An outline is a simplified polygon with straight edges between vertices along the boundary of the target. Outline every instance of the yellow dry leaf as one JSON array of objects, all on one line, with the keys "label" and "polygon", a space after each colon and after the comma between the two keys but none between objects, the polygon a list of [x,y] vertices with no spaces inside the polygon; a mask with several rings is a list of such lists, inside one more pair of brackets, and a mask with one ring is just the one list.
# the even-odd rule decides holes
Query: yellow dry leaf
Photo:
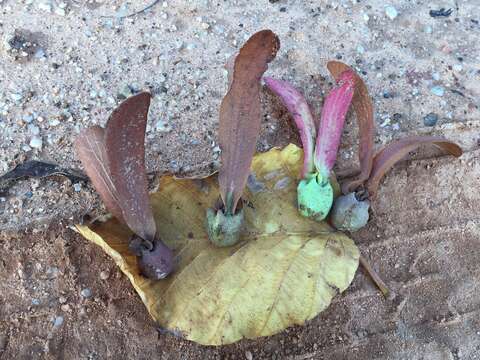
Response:
[{"label": "yellow dry leaf", "polygon": [[230,248],[216,248],[208,241],[205,226],[206,209],[212,206],[219,195],[215,176],[199,180],[179,180],[168,176],[161,179],[159,191],[150,196],[161,238],[173,249],[176,256],[176,270],[167,279],[155,282],[139,276],[135,257],[128,250],[129,230],[114,220],[88,227],[78,226],[79,231],[109,254],[128,277],[154,319],[164,328],[187,339],[206,345],[230,344],[243,338],[253,338],[275,334],[292,325],[301,324],[317,315],[328,306],[333,296],[345,290],[351,282],[358,266],[359,252],[353,241],[324,222],[320,223],[299,216],[296,206],[297,175],[302,165],[303,151],[294,145],[290,145],[282,150],[276,149],[255,156],[244,199],[245,227],[240,243]]}]

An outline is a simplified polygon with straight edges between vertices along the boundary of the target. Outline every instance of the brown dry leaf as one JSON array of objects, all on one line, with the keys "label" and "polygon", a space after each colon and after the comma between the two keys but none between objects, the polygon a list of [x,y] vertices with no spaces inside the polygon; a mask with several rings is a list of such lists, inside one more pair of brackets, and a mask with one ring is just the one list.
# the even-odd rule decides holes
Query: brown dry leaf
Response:
[{"label": "brown dry leaf", "polygon": [[255,151],[257,137],[260,129],[261,119],[260,86],[260,80],[263,74],[267,69],[267,64],[274,58],[279,47],[279,41],[276,35],[270,30],[262,30],[253,35],[240,50],[235,60],[229,90],[221,103],[219,127],[219,141],[222,152],[221,158],[222,164],[219,173],[219,180],[222,198],[226,208],[226,213],[234,213],[237,203],[241,196],[247,179],[252,157]]},{"label": "brown dry leaf", "polygon": [[350,70],[355,73],[355,90],[352,105],[356,115],[359,128],[360,139],[359,140],[359,153],[360,167],[361,171],[357,179],[347,182],[344,187],[344,193],[348,193],[353,191],[362,184],[369,178],[373,162],[374,140],[374,132],[373,105],[366,86],[362,78],[351,68],[342,62],[335,61],[331,61],[326,65],[331,74],[337,79],[345,71]]},{"label": "brown dry leaf", "polygon": [[334,296],[348,287],[358,266],[359,252],[353,241],[324,222],[319,223],[299,216],[296,205],[296,183],[303,159],[303,151],[293,144],[282,150],[277,149],[255,156],[247,186],[244,205],[246,228],[238,245],[228,248],[217,248],[208,241],[204,223],[206,210],[218,197],[219,191],[215,177],[199,180],[176,180],[170,176],[162,178],[159,191],[151,196],[159,234],[174,251],[177,262],[176,270],[166,279],[156,282],[140,277],[135,257],[128,250],[129,230],[114,220],[91,227],[78,226],[79,231],[87,238],[99,245],[109,254],[128,277],[154,319],[164,328],[184,338],[206,345],[218,345],[232,343],[241,339],[272,335],[288,327],[311,319],[327,307]]},{"label": "brown dry leaf", "polygon": [[370,197],[374,198],[381,180],[385,174],[387,172],[399,161],[405,157],[410,152],[415,150],[421,146],[430,144],[437,146],[446,152],[457,157],[461,156],[463,152],[461,148],[456,144],[442,137],[432,136],[413,136],[390,143],[386,146],[375,155],[371,175],[367,183],[367,187]]}]

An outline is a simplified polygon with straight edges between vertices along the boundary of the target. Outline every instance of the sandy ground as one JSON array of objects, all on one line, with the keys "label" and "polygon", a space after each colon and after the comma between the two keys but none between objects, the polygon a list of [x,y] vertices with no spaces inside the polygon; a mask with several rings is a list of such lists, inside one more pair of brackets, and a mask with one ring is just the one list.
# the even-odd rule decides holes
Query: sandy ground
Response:
[{"label": "sandy ground", "polygon": [[[219,165],[216,133],[219,104],[226,88],[224,62],[253,32],[268,27],[279,35],[282,46],[277,58],[270,66],[269,75],[289,80],[304,91],[317,114],[321,110],[322,96],[332,84],[324,63],[336,58],[354,66],[361,73],[374,97],[378,147],[392,139],[414,134],[441,134],[459,142],[467,152],[459,161],[444,157],[433,160],[434,153],[424,150],[389,174],[374,205],[374,221],[353,237],[396,293],[393,300],[384,300],[360,270],[351,288],[336,300],[328,310],[306,326],[288,330],[276,336],[217,349],[200,347],[157,332],[132,288],[105,255],[67,228],[84,215],[103,212],[97,197],[88,184],[75,185],[61,178],[20,181],[0,201],[0,358],[183,359],[198,358],[267,359],[480,359],[480,276],[479,157],[480,4],[476,0],[452,1],[390,1],[398,16],[381,1],[188,1],[160,1],[148,11],[132,17],[120,18],[148,6],[149,1],[22,1],[0,0],[0,175],[26,159],[44,159],[77,169],[81,167],[72,150],[72,140],[81,128],[94,124],[104,125],[110,111],[128,94],[144,88],[154,93],[147,137],[147,163],[151,173],[173,172],[180,175],[207,173]],[[298,140],[287,113],[275,97],[265,89],[263,97],[265,119],[257,150],[261,151]],[[350,117],[338,163],[339,170],[355,165],[356,129]],[[428,11],[452,7],[451,16],[432,18]]]}]

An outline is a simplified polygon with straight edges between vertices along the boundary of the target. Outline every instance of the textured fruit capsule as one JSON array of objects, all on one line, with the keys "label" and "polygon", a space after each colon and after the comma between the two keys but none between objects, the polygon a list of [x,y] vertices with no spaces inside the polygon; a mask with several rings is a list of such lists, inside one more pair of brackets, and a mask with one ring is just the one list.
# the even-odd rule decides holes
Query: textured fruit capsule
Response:
[{"label": "textured fruit capsule", "polygon": [[220,210],[208,209],[207,212],[207,230],[210,241],[215,245],[219,247],[226,247],[234,245],[238,242],[243,225],[244,217],[243,209],[238,210],[236,214],[226,216],[220,208]]},{"label": "textured fruit capsule", "polygon": [[302,216],[308,217],[318,221],[325,219],[331,208],[333,201],[333,190],[328,178],[324,180],[319,174],[308,174],[305,178],[300,181],[297,188],[297,193],[298,209]]},{"label": "textured fruit capsule", "polygon": [[355,193],[350,193],[339,197],[335,201],[331,213],[331,221],[335,228],[342,231],[348,231],[352,232],[357,231],[367,224],[369,217],[370,200],[358,200]]}]

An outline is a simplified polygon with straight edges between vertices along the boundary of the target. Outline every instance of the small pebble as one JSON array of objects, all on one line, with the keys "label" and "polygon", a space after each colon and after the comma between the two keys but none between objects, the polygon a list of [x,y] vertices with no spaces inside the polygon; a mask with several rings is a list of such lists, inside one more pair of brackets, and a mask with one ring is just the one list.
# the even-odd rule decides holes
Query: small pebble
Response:
[{"label": "small pebble", "polygon": [[155,124],[155,130],[162,133],[167,133],[171,131],[172,131],[172,126],[168,123],[164,121],[160,120]]},{"label": "small pebble", "polygon": [[38,59],[42,59],[46,57],[46,54],[44,49],[40,48],[39,48],[35,51],[34,56],[34,58]]},{"label": "small pebble", "polygon": [[100,274],[100,279],[102,280],[106,280],[110,277],[110,273],[107,271],[101,271]]},{"label": "small pebble", "polygon": [[387,16],[390,20],[394,20],[398,15],[398,12],[395,7],[389,5],[385,7],[385,12]]},{"label": "small pebble", "polygon": [[397,121],[401,120],[402,116],[402,114],[398,113],[394,113],[393,116],[393,120],[396,121]]},{"label": "small pebble", "polygon": [[91,289],[87,288],[86,288],[82,290],[81,289],[80,295],[84,298],[89,298],[92,296],[92,292]]},{"label": "small pebble", "polygon": [[11,95],[10,93],[10,97],[13,101],[17,102],[19,102],[23,99],[23,95],[18,93],[12,93]]},{"label": "small pebble", "polygon": [[39,136],[36,135],[32,137],[29,143],[29,146],[33,148],[40,149],[41,149],[43,145],[43,141],[42,140]]},{"label": "small pebble", "polygon": [[28,115],[24,115],[22,118],[22,120],[26,123],[30,123],[32,122],[34,118],[33,115],[29,114]]},{"label": "small pebble", "polygon": [[66,14],[66,12],[64,8],[61,8],[59,7],[55,9],[55,14],[62,16],[65,16]]},{"label": "small pebble", "polygon": [[454,71],[459,72],[461,72],[463,68],[462,65],[458,64],[454,64],[456,65],[452,65],[454,66],[452,67]]},{"label": "small pebble", "polygon": [[79,183],[75,183],[73,186],[75,192],[80,192],[82,188],[81,184]]},{"label": "small pebble", "polygon": [[57,316],[54,320],[53,324],[55,328],[56,327],[60,327],[63,324],[64,320],[65,319],[61,316]]},{"label": "small pebble", "polygon": [[435,86],[430,89],[430,91],[435,95],[441,97],[444,95],[445,91],[443,87],[441,86]]},{"label": "small pebble", "polygon": [[38,126],[30,124],[29,126],[28,124],[28,131],[33,135],[38,135],[40,134],[40,130]]},{"label": "small pebble", "polygon": [[433,28],[430,26],[428,25],[424,27],[423,31],[427,34],[431,34],[433,32]]},{"label": "small pebble", "polygon": [[117,98],[121,100],[125,99],[133,95],[132,87],[127,84],[117,93]]},{"label": "small pebble", "polygon": [[386,99],[393,98],[394,95],[392,95],[394,94],[388,91],[384,91],[383,93],[383,97]]},{"label": "small pebble", "polygon": [[253,356],[251,352],[250,351],[246,351],[245,354],[245,356],[246,360],[253,360]]},{"label": "small pebble", "polygon": [[32,299],[32,305],[38,306],[39,304],[40,306],[40,300],[38,299]]},{"label": "small pebble", "polygon": [[391,121],[391,119],[387,117],[382,123],[381,125],[380,123],[380,127],[385,127],[389,125],[390,125]]},{"label": "small pebble", "polygon": [[438,121],[438,115],[432,112],[426,115],[423,120],[424,120],[424,125],[427,126],[431,127],[436,125]]},{"label": "small pebble", "polygon": [[39,2],[37,6],[38,8],[39,9],[43,11],[50,12],[51,14],[52,10],[52,5],[50,1],[42,1],[44,2]]},{"label": "small pebble", "polygon": [[60,123],[61,122],[57,119],[53,119],[49,121],[49,125],[53,127],[58,126]]}]

